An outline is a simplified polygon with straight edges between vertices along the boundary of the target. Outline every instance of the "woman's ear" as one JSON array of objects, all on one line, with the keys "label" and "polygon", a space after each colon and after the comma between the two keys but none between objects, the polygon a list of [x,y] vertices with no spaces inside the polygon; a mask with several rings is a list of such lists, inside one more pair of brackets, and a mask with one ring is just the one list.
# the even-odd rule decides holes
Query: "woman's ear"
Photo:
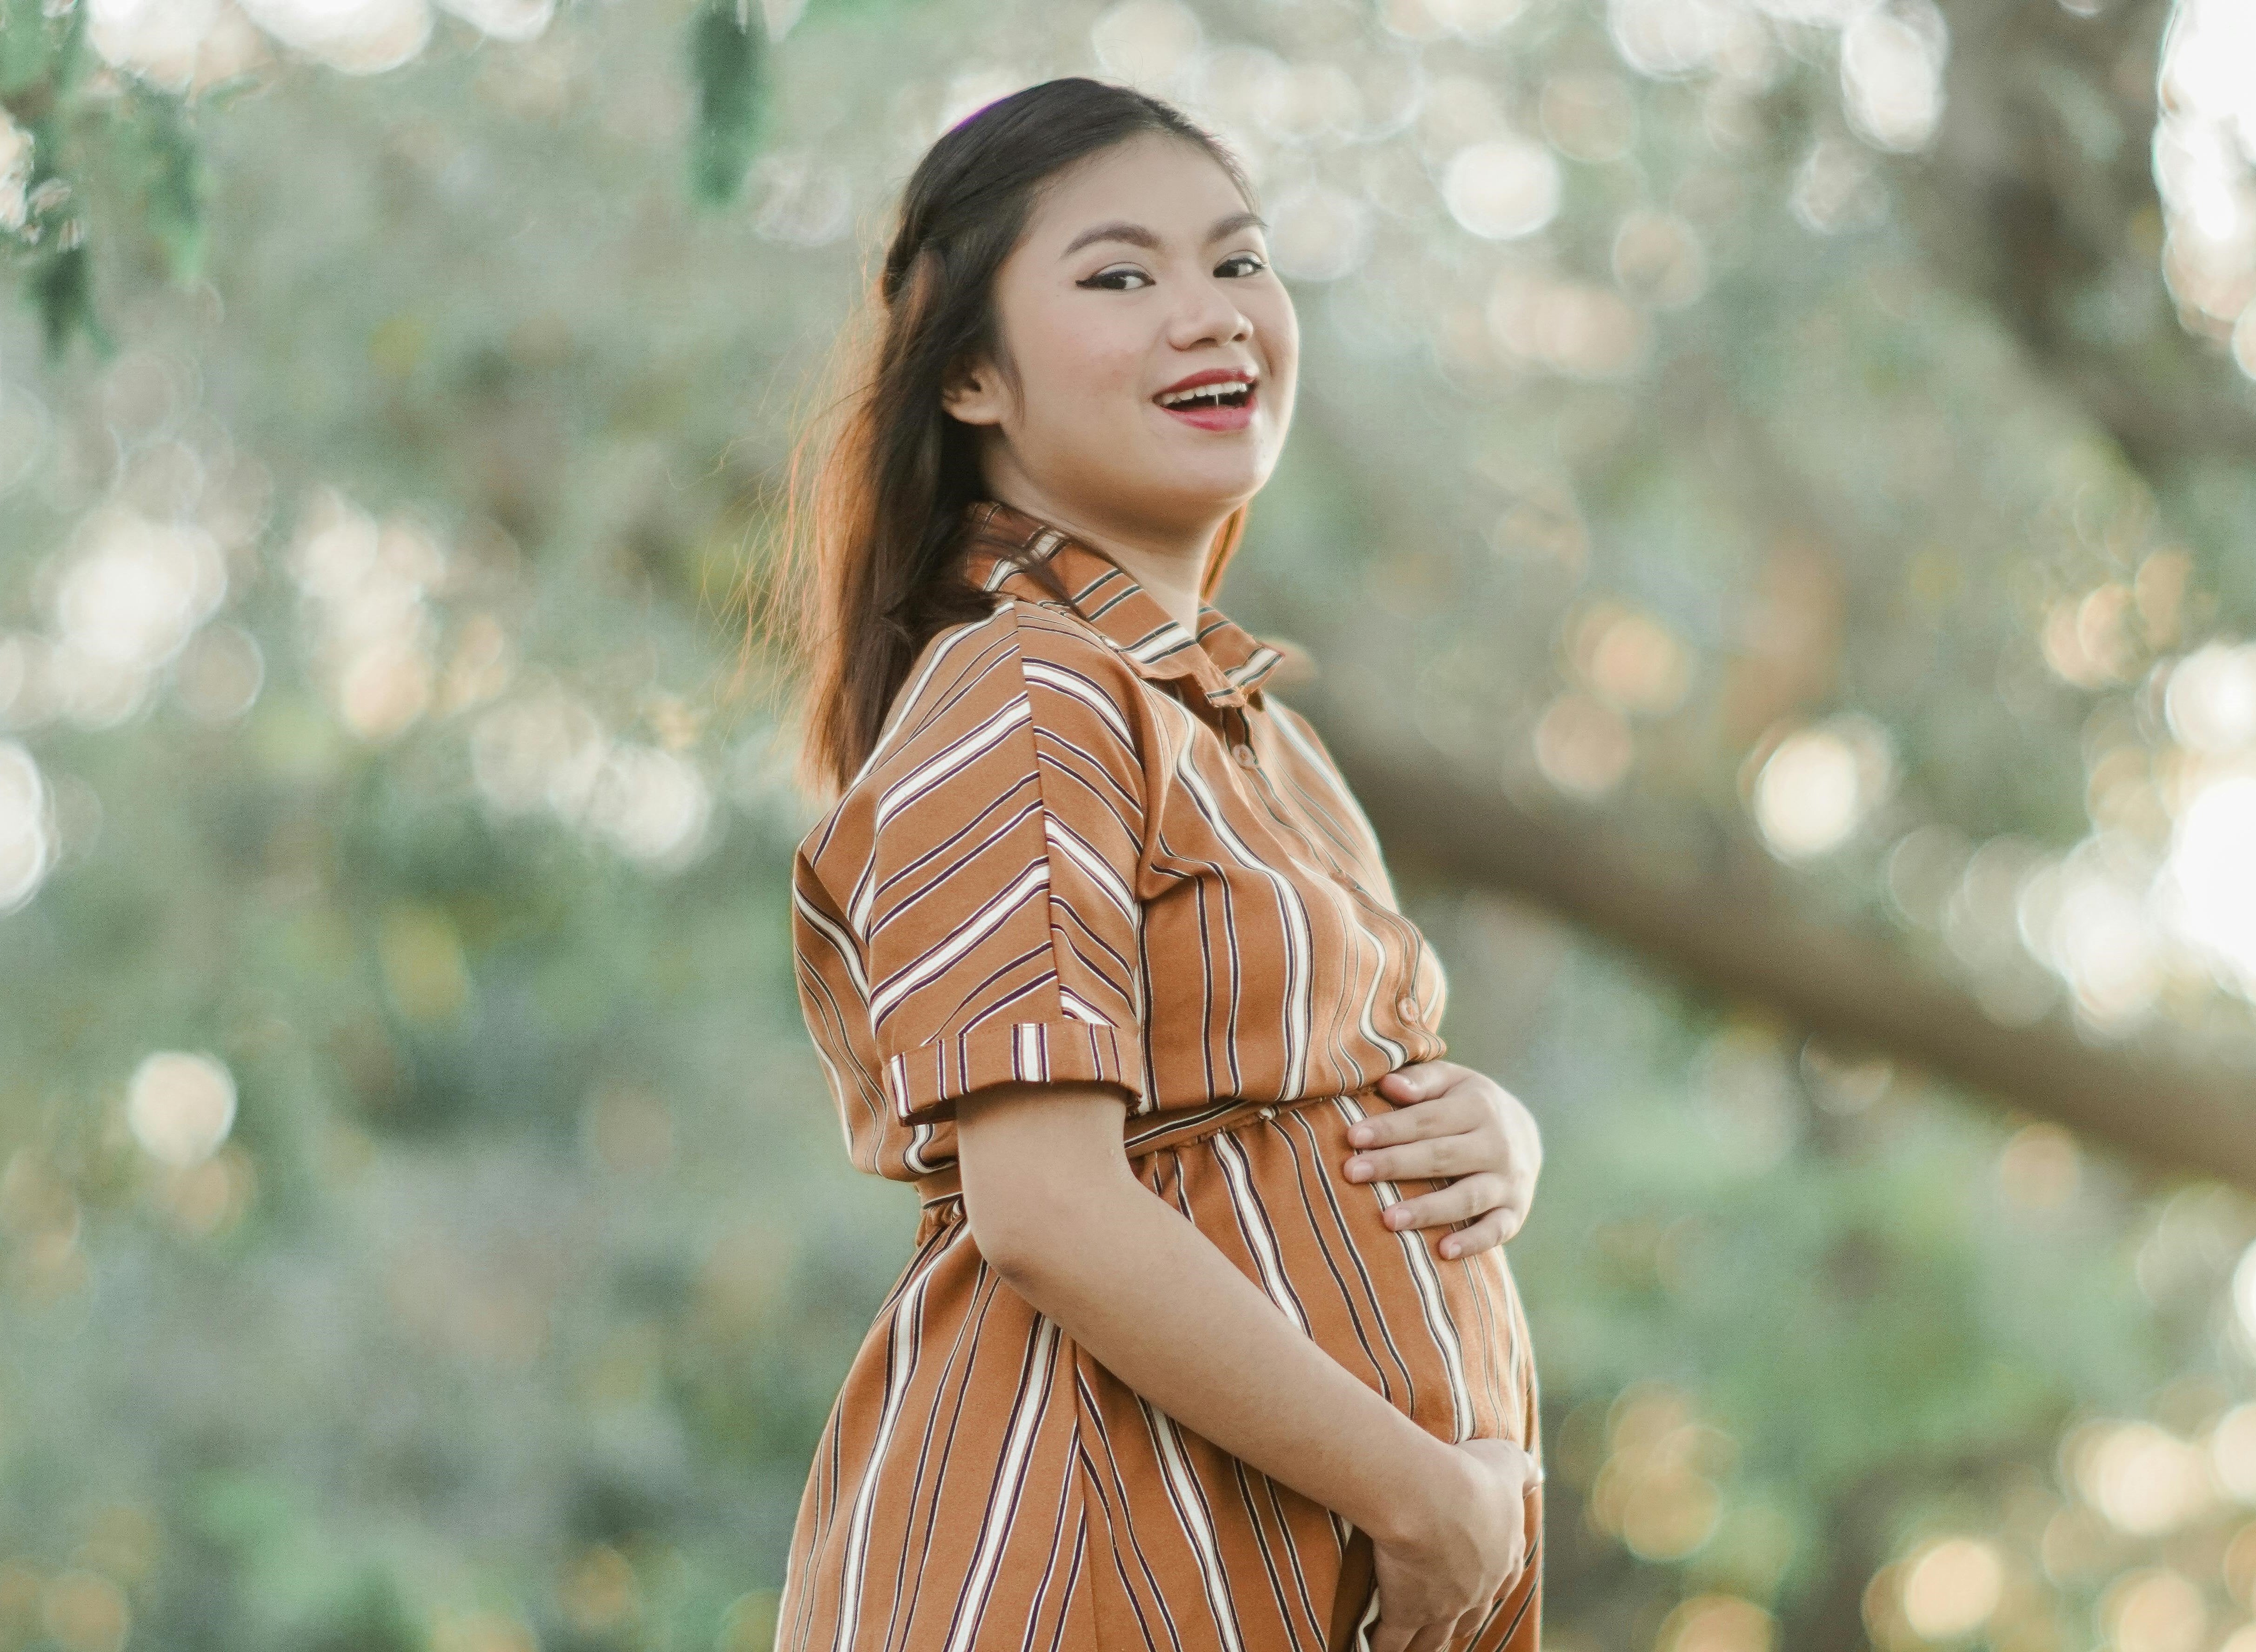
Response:
[{"label": "woman's ear", "polygon": [[942,381],[941,399],[944,411],[964,424],[977,425],[1000,425],[1008,405],[1000,375],[990,362],[983,361],[960,362],[949,369]]}]

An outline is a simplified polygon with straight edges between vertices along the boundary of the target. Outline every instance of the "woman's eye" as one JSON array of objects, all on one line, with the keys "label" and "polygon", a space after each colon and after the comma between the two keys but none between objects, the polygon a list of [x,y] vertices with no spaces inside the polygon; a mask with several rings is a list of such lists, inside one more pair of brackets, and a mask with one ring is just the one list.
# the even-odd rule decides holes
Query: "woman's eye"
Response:
[{"label": "woman's eye", "polygon": [[[1113,266],[1077,283],[1081,287],[1115,291],[1133,291],[1139,286],[1152,285],[1152,277],[1133,266]],[[1217,267],[1218,271],[1230,271],[1233,266],[1244,266],[1232,272],[1243,277],[1258,274],[1268,267],[1260,255],[1248,252],[1234,255]]]}]

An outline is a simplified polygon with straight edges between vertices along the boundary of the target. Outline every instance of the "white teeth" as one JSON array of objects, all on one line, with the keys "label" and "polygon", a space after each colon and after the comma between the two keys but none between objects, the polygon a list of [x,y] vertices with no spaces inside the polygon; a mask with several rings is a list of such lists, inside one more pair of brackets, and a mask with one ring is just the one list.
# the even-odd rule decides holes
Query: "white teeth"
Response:
[{"label": "white teeth", "polygon": [[1213,383],[1188,390],[1164,394],[1160,398],[1161,405],[1171,405],[1196,397],[1224,396],[1246,393],[1251,388],[1246,381],[1231,380]]}]

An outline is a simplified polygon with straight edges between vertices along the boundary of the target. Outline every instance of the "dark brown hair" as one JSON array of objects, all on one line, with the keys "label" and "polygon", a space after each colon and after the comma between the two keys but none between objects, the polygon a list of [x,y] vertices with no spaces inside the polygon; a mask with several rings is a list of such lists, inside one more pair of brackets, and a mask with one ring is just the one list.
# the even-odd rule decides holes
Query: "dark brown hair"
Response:
[{"label": "dark brown hair", "polygon": [[[989,104],[937,139],[903,189],[896,229],[859,323],[842,333],[836,371],[845,389],[800,432],[792,453],[776,559],[765,590],[754,589],[748,644],[766,639],[797,684],[798,784],[827,802],[855,778],[874,749],[893,698],[926,643],[942,629],[991,613],[996,600],[961,577],[964,508],[985,496],[975,432],[944,411],[941,385],[958,362],[985,355],[1015,386],[992,303],[995,273],[1021,237],[1039,190],[1068,167],[1120,142],[1151,132],[1192,143],[1223,166],[1251,207],[1253,191],[1240,163],[1219,141],[1165,102],[1131,88],[1074,76],[1047,81]],[[1209,598],[1244,531],[1244,506],[1220,530],[1202,585]],[[1062,600],[1047,566],[1031,570]]]}]

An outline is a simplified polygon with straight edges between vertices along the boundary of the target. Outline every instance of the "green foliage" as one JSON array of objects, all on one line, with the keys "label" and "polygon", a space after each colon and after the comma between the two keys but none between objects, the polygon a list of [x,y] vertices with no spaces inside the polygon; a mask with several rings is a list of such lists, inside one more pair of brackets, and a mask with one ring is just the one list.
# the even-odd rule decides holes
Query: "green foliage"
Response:
[{"label": "green foliage", "polygon": [[25,270],[25,292],[40,316],[48,359],[59,359],[74,337],[84,335],[104,358],[113,353],[116,345],[95,316],[83,183],[73,172],[70,144],[80,90],[90,64],[86,36],[90,6],[79,4],[51,18],[40,0],[0,0],[0,104],[32,142],[32,164],[25,188],[26,220],[20,229],[6,235],[8,262]]},{"label": "green foliage", "polygon": [[52,14],[42,0],[0,0],[0,100],[4,100],[12,116],[21,120],[38,120],[65,94],[71,90],[86,67],[85,39],[90,7],[77,4]]},{"label": "green foliage", "polygon": [[762,11],[753,0],[701,0],[689,26],[687,53],[690,73],[698,95],[687,161],[691,198],[711,207],[735,200],[758,144],[762,116],[766,39]]},{"label": "green foliage", "polygon": [[137,84],[131,90],[114,134],[119,172],[130,186],[139,208],[138,221],[157,242],[169,278],[185,285],[201,274],[206,241],[209,170],[194,131],[193,112],[187,98]]}]

